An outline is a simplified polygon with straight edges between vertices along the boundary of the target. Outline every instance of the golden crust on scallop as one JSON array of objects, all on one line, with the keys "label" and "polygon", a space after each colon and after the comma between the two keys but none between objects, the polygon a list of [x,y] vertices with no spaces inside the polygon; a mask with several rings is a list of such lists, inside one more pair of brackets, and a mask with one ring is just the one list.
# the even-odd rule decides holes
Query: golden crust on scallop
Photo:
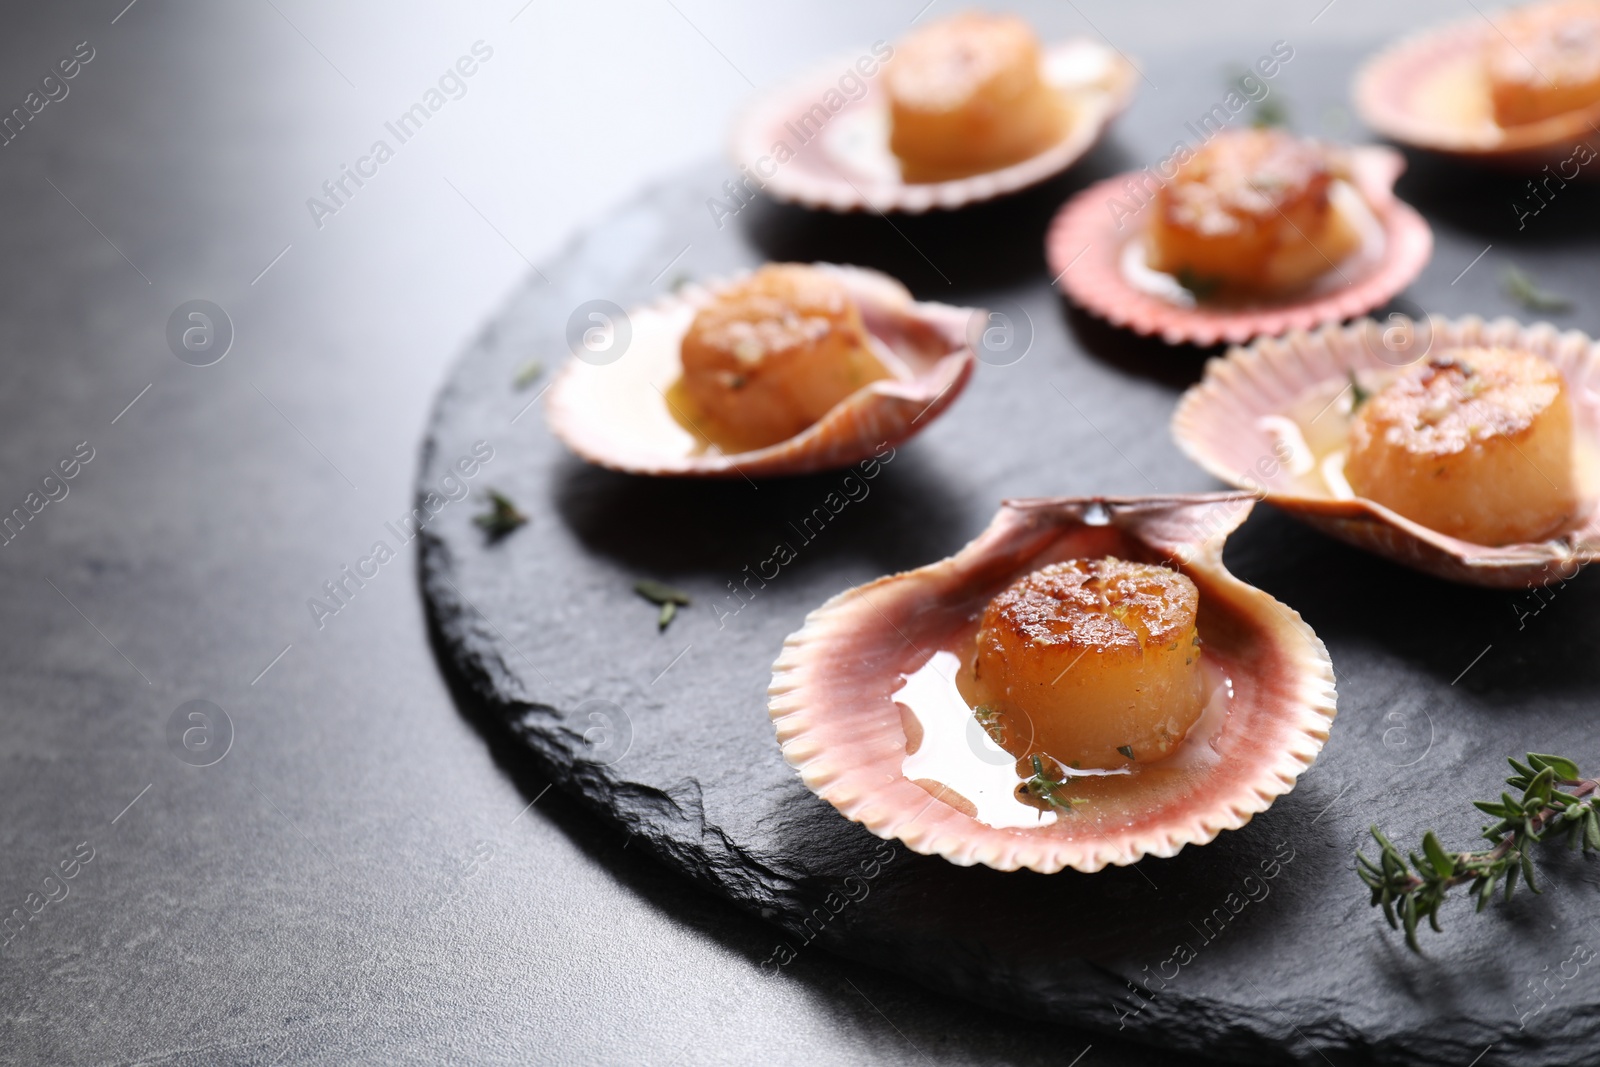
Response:
[{"label": "golden crust on scallop", "polygon": [[1195,627],[1200,595],[1191,579],[1167,567],[1106,557],[1055,563],[1018,579],[987,604],[978,633],[973,690],[978,703],[992,710],[1009,738],[1033,738],[1030,748],[1015,755],[1044,754],[1073,767],[1105,768],[1162,759],[1174,750],[1200,714],[1203,700],[1199,637]]},{"label": "golden crust on scallop", "polygon": [[1486,46],[1485,65],[1495,121],[1502,126],[1519,126],[1588,107],[1600,101],[1600,4],[1590,0],[1568,0],[1519,8],[1499,18],[1496,33]]},{"label": "golden crust on scallop", "polygon": [[921,28],[901,42],[884,70],[891,122],[890,150],[899,158],[906,181],[934,182],[986,172],[1028,159],[1062,139],[1069,116],[1060,96],[1041,76],[1042,51],[1036,37],[1023,19],[967,11]]},{"label": "golden crust on scallop", "polygon": [[1321,144],[1272,129],[1224,130],[1180,166],[1174,179],[1157,190],[1147,229],[1149,267],[1176,276],[1199,295],[1215,289],[1275,292],[1293,290],[1328,272],[1360,245],[1359,235],[1331,198],[1334,183],[1349,176],[1343,155]]},{"label": "golden crust on scallop", "polygon": [[841,280],[815,268],[796,264],[771,264],[725,290],[696,315],[682,341],[682,396],[691,410],[687,420],[727,451],[754,450],[794,437],[819,420],[840,401],[863,386],[891,376],[872,351],[860,310]]},{"label": "golden crust on scallop", "polygon": [[1409,369],[1363,404],[1353,422],[1345,476],[1354,491],[1430,528],[1477,544],[1494,545],[1531,541],[1552,535],[1574,517],[1578,504],[1572,415],[1559,370],[1530,352],[1506,348],[1461,348],[1443,352]]}]

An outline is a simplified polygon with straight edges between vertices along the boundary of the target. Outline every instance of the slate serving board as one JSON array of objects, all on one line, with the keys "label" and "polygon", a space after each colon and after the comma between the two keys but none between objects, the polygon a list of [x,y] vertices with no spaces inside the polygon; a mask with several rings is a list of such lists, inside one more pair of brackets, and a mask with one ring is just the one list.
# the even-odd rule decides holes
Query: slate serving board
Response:
[{"label": "slate serving board", "polygon": [[[1464,900],[1445,907],[1445,929],[1415,958],[1369,907],[1351,861],[1373,821],[1407,844],[1434,825],[1450,847],[1471,848],[1480,826],[1467,801],[1499,792],[1505,756],[1533,748],[1594,760],[1599,588],[1587,573],[1545,597],[1449,586],[1348,548],[1261,507],[1233,538],[1225,558],[1236,574],[1298,609],[1328,644],[1338,677],[1339,716],[1321,759],[1273,809],[1204,847],[1091,876],[963,869],[877,840],[812,796],[778,754],[764,694],[780,644],[810,609],[847,586],[944,557],[978,534],[1004,496],[1208,490],[1216,487],[1171,445],[1166,421],[1208,353],[1138,339],[1070,310],[1050,289],[1040,246],[1047,217],[1077,187],[1167,155],[1198,101],[1221,96],[1218,55],[1147,65],[1155,83],[1104,146],[1068,176],[1029,194],[952,217],[822,216],[758,200],[716,225],[707,199],[727,201],[725,164],[699,166],[644,192],[540,269],[464,354],[444,385],[422,453],[417,503],[437,507],[423,529],[420,568],[439,658],[469,716],[522,742],[556,779],[669,865],[773,923],[773,952],[759,966],[775,978],[796,955],[825,948],[1006,1011],[1071,1023],[1229,1062],[1558,1064],[1580,1062],[1600,1038],[1599,865],[1552,849],[1541,863],[1546,889],[1472,918]],[[681,275],[711,279],[773,258],[864,263],[896,273],[920,298],[1021,309],[1032,336],[1025,358],[982,366],[966,394],[809,538],[791,526],[840,488],[844,472],[762,483],[647,480],[612,474],[576,462],[544,428],[538,397],[550,374],[519,390],[512,379],[531,357],[558,366],[574,309],[599,298],[627,307],[662,296]],[[1517,228],[1518,181],[1417,159],[1399,190],[1436,225],[1436,258],[1405,298],[1439,314],[1518,314],[1500,290],[1504,267],[1516,262],[1570,297],[1592,292],[1597,218],[1582,189]],[[1277,86],[1306,132],[1361,137],[1334,108],[1359,54],[1300,49]],[[507,494],[533,521],[492,543],[473,522],[491,486]],[[664,632],[631,584],[642,576],[668,581],[695,599]],[[782,541],[797,557],[763,585],[743,583]],[[1558,323],[1597,332],[1600,312],[1583,305]],[[476,446],[469,500],[445,505]]]}]

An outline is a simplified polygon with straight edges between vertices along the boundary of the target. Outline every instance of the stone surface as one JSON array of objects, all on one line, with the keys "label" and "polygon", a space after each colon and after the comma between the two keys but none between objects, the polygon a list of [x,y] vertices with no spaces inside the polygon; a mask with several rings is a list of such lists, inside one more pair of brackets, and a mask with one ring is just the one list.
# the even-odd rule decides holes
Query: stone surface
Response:
[{"label": "stone surface", "polygon": [[[1229,567],[1300,611],[1328,644],[1339,679],[1340,714],[1328,746],[1295,791],[1245,828],[1171,858],[1085,876],[965,870],[876,840],[810,794],[780,757],[764,707],[771,661],[808,610],[845,587],[949,554],[982,529],[1003,496],[1211,489],[1170,442],[1166,423],[1179,390],[1198,375],[1204,354],[1137,340],[1071,311],[1048,288],[1039,244],[1049,210],[1088,180],[1165,156],[1198,101],[1220,95],[1212,70],[1164,71],[1164,91],[1072,176],[1032,195],[956,217],[825,217],[758,202],[718,229],[707,208],[727,169],[709,164],[652,189],[583,236],[520,291],[456,365],[439,399],[419,474],[419,499],[480,441],[495,449],[492,478],[534,521],[491,544],[464,509],[448,509],[429,525],[419,563],[439,656],[469,717],[530,749],[556,780],[670,866],[775,924],[778,944],[763,971],[822,947],[987,1005],[1232,1061],[1567,1064],[1600,1038],[1600,977],[1570,961],[1594,942],[1595,864],[1553,852],[1542,863],[1547,889],[1475,918],[1456,900],[1418,959],[1368,906],[1350,859],[1373,821],[1407,844],[1435,825],[1451,847],[1471,847],[1480,825],[1467,801],[1498,792],[1504,756],[1531,748],[1591,757],[1598,589],[1587,574],[1541,602],[1527,596],[1450,586],[1373,559],[1260,508],[1228,546]],[[519,392],[511,379],[528,358],[560,363],[569,314],[596,297],[628,307],[662,294],[680,273],[706,279],[767,258],[829,259],[877,265],[902,277],[922,298],[1022,308],[1034,334],[1028,356],[1011,366],[982,366],[967,394],[888,464],[869,492],[802,545],[790,526],[840,483],[836,473],[783,481],[698,483],[630,478],[587,467],[570,457],[543,427],[536,386]],[[1594,233],[1592,211],[1575,203],[1559,228],[1516,232],[1513,182],[1423,164],[1402,182],[1401,192],[1438,225],[1436,259],[1407,297],[1440,314],[1514,312],[1497,290],[1505,262],[1518,262],[1569,296],[1593,258],[1573,236]],[[1303,132],[1351,133],[1334,106],[1356,56],[1302,53],[1286,78]],[[664,634],[631,585],[642,576],[668,581],[695,599]],[[785,539],[799,556],[746,602],[730,590]],[[1584,306],[1562,324],[1600,328],[1600,311]],[[1498,254],[1451,282],[1490,241]]]}]

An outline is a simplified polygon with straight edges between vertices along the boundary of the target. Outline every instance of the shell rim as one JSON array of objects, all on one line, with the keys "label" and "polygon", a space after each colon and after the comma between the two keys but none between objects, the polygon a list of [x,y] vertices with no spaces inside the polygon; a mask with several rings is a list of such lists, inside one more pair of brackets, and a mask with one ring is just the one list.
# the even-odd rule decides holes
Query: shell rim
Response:
[{"label": "shell rim", "polygon": [[[1045,45],[1045,51],[1086,43],[1103,50],[1114,67],[1115,86],[1105,92],[1105,106],[1064,134],[1058,142],[1029,158],[1001,168],[961,178],[925,183],[889,182],[871,186],[872,196],[845,177],[828,178],[789,170],[781,166],[760,188],[774,200],[842,214],[859,212],[921,214],[934,210],[953,210],[1020,192],[1065,172],[1090,152],[1132,100],[1139,69],[1124,55],[1080,34]],[[837,60],[832,66],[819,65],[762,94],[743,109],[735,121],[728,147],[733,164],[753,167],[767,151],[756,139],[768,126],[768,117],[792,98],[816,89],[820,83],[831,83],[838,75]]]},{"label": "shell rim", "polygon": [[[1269,594],[1238,579],[1221,562],[1222,543],[1254,505],[1254,493],[1224,492],[1123,497],[1068,497],[1007,499],[985,531],[951,557],[844,590],[808,614],[801,628],[788,636],[774,665],[769,690],[769,714],[785,759],[813,793],[881,839],[897,839],[917,853],[939,856],[960,866],[981,864],[1004,872],[1026,868],[1047,875],[1068,868],[1084,873],[1135,863],[1146,856],[1171,857],[1188,845],[1206,845],[1224,830],[1240,828],[1292,789],[1321,751],[1337,712],[1335,678],[1327,647],[1298,613]],[[891,800],[875,805],[872,798],[907,783],[902,770],[884,785],[882,767],[864,760],[842,770],[819,766],[820,753],[807,756],[803,751],[807,730],[803,675],[811,666],[805,656],[859,594],[892,583],[913,581],[932,572],[958,567],[963,558],[980,557],[986,543],[1028,511],[1078,506],[1155,509],[1209,503],[1233,505],[1244,501],[1245,509],[1222,530],[1189,545],[1199,550],[1180,566],[1201,569],[1238,611],[1255,608],[1272,614],[1266,624],[1294,668],[1296,699],[1279,713],[1290,718],[1285,745],[1226,800],[1187,819],[1126,836],[1121,845],[1104,836],[1087,843],[1019,830],[1001,831],[961,814],[979,839],[998,834],[1008,845],[988,854],[940,829],[913,828],[921,812],[907,820]],[[872,782],[852,780],[870,765]]]}]

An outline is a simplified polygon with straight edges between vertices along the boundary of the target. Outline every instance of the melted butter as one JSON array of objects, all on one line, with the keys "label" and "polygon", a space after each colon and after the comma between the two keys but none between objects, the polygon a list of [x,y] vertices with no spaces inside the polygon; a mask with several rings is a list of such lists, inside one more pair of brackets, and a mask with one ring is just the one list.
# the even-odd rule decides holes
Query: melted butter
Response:
[{"label": "melted butter", "polygon": [[[1017,798],[1017,789],[1027,778],[1018,772],[1019,760],[996,743],[977,720],[957,684],[965,658],[953,650],[940,649],[918,670],[901,675],[901,685],[892,695],[907,720],[907,754],[901,767],[906,777],[985,824],[998,829],[1047,827],[1069,816],[1061,812],[1041,808]],[[1073,806],[1070,818],[1088,817],[1095,822],[1097,798],[1114,803],[1120,782],[1130,783],[1139,777],[1202,773],[1222,760],[1215,746],[1224,729],[1235,690],[1232,679],[1215,663],[1202,659],[1208,697],[1200,715],[1176,750],[1164,760],[1117,769],[1083,770],[1064,767],[1067,778],[1061,792],[1082,802]]]}]

